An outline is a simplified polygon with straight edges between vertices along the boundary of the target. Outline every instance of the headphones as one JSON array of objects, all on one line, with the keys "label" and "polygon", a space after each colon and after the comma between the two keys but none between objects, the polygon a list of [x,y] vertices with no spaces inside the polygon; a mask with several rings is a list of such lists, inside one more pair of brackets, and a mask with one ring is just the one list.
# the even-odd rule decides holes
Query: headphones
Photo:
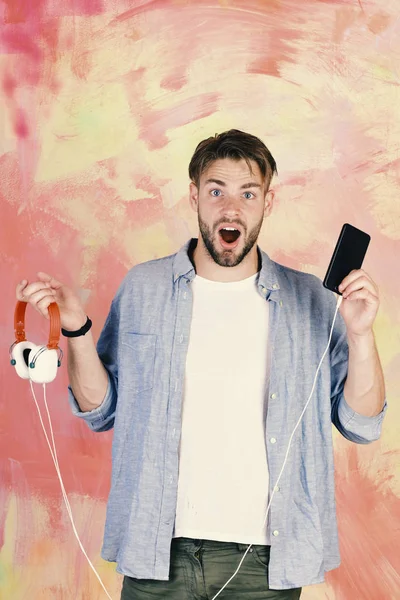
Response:
[{"label": "headphones", "polygon": [[27,340],[25,333],[25,315],[27,303],[22,301],[17,301],[14,316],[14,327],[16,339],[10,348],[9,352],[11,365],[14,366],[18,376],[24,379],[29,379],[34,382],[43,384],[52,382],[55,378],[57,373],[57,368],[61,366],[63,353],[58,345],[61,329],[59,306],[54,302],[50,304],[48,308],[50,319],[50,326],[49,339],[47,345],[39,346]]}]

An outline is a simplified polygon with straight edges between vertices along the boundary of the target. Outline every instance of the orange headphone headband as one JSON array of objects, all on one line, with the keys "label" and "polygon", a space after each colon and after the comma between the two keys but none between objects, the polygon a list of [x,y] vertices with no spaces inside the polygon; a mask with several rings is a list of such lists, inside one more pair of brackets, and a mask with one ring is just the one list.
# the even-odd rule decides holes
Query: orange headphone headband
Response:
[{"label": "orange headphone headband", "polygon": [[[60,337],[61,328],[60,315],[59,309],[57,303],[54,302],[49,305],[48,309],[50,317],[50,325],[49,340],[47,346],[48,349],[57,349]],[[14,316],[14,326],[16,338],[16,343],[27,341],[25,331],[25,315],[27,303],[22,301],[17,301]]]}]

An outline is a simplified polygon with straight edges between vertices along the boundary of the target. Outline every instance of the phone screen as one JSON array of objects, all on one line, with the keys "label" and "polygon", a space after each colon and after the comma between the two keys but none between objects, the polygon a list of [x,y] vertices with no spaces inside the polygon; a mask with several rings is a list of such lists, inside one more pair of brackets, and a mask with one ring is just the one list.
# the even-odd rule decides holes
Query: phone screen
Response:
[{"label": "phone screen", "polygon": [[370,240],[370,236],[364,232],[347,223],[343,227],[340,234],[323,282],[324,286],[334,292],[341,295],[338,289],[338,287],[343,280],[352,270],[361,268]]}]

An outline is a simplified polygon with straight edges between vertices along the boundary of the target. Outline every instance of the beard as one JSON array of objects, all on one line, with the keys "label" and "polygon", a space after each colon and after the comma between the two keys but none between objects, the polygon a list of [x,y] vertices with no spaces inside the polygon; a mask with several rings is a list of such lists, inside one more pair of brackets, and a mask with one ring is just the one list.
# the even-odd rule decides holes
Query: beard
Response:
[{"label": "beard", "polygon": [[206,222],[202,220],[200,215],[198,212],[198,217],[199,229],[206,249],[214,262],[220,266],[227,267],[234,267],[240,264],[256,243],[263,223],[263,217],[247,234],[247,230],[240,221],[235,221],[243,227],[244,245],[242,250],[237,254],[235,254],[235,250],[219,249],[217,247],[217,243],[216,236],[218,236],[218,231],[213,235],[211,229]]}]

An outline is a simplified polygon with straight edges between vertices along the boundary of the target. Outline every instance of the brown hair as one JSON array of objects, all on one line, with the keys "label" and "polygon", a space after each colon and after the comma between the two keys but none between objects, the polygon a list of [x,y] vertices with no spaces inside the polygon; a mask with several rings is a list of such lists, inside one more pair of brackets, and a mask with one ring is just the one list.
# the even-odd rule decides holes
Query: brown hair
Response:
[{"label": "brown hair", "polygon": [[262,141],[255,136],[235,129],[230,130],[216,135],[200,142],[196,148],[189,165],[189,177],[199,188],[200,177],[210,164],[216,160],[228,158],[235,160],[239,160],[244,159],[248,165],[251,172],[251,165],[250,161],[255,161],[260,169],[262,176],[268,180],[268,186],[273,176],[277,171],[276,163],[271,153]]}]

